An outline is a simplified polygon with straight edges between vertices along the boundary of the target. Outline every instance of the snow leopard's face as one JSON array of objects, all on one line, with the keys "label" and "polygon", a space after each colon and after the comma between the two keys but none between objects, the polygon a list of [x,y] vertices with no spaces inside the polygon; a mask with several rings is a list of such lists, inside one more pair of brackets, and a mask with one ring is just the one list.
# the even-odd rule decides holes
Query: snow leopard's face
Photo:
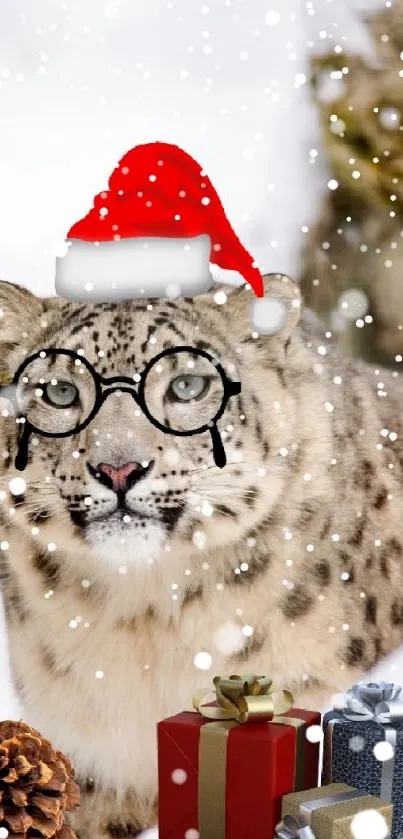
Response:
[{"label": "snow leopard's face", "polygon": [[[82,305],[55,299],[42,301],[8,284],[0,285],[4,354],[7,368],[13,375],[24,359],[51,347],[76,353],[40,357],[27,366],[22,377],[20,402],[30,423],[41,430],[64,432],[91,419],[78,434],[52,439],[33,432],[29,439],[27,468],[19,474],[14,465],[23,426],[15,423],[15,416],[2,416],[1,425],[4,473],[1,487],[6,494],[5,505],[10,503],[8,484],[13,477],[22,477],[27,485],[15,503],[15,519],[45,545],[78,542],[89,545],[97,557],[115,565],[156,562],[165,550],[184,549],[188,544],[211,548],[239,537],[270,512],[288,473],[287,459],[278,454],[293,438],[293,420],[286,420],[287,402],[284,391],[284,341],[279,337],[259,341],[251,336],[248,320],[250,298],[247,291],[234,292],[223,307],[213,302],[213,295],[185,300],[133,301],[115,304]],[[128,389],[139,390],[139,376],[159,352],[190,346],[218,359],[228,380],[241,382],[242,392],[231,396],[217,425],[226,453],[227,465],[221,469],[215,464],[210,430],[193,436],[173,436],[152,423]],[[216,367],[204,356],[181,351],[168,355],[150,368],[144,389],[145,406],[160,426],[183,431],[206,425],[219,409],[223,394],[222,378]],[[97,385],[87,361],[101,378],[127,378],[120,389],[117,381],[94,415]]]}]

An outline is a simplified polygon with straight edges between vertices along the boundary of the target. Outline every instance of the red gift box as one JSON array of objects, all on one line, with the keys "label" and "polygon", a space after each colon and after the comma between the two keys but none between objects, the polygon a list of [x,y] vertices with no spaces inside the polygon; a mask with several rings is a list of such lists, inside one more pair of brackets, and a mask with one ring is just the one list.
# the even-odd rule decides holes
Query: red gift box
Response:
[{"label": "red gift box", "polygon": [[[282,796],[290,792],[316,787],[318,783],[319,757],[319,744],[306,740],[306,729],[312,725],[321,725],[321,715],[316,712],[294,708],[280,716],[285,722],[255,722],[240,724],[236,722],[212,722],[195,712],[183,712],[158,723],[159,823],[159,839],[194,839],[200,832],[200,839],[248,839],[273,836],[276,824],[280,821]],[[225,826],[214,829],[214,814],[220,796]],[[202,746],[202,738],[208,734],[207,749]],[[220,773],[225,779],[224,785],[216,781]],[[224,766],[222,738],[223,728],[225,741]]]}]

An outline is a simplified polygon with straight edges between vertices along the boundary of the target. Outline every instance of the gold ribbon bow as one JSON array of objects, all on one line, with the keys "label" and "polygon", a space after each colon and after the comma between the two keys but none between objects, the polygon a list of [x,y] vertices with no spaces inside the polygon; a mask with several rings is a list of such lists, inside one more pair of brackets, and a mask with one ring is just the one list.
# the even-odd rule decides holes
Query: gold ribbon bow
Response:
[{"label": "gold ribbon bow", "polygon": [[293,707],[293,697],[289,691],[276,689],[271,679],[265,676],[257,676],[251,673],[241,675],[217,676],[213,679],[214,690],[203,689],[197,690],[193,697],[193,708],[205,717],[214,720],[234,720],[239,723],[272,721],[274,717],[285,713]]}]

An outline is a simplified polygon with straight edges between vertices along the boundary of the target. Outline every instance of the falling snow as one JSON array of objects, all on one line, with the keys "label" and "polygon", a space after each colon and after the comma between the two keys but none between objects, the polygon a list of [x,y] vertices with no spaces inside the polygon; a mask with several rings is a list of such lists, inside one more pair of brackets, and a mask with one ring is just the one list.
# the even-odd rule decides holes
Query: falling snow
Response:
[{"label": "falling snow", "polygon": [[184,769],[180,768],[176,768],[178,769],[173,770],[171,774],[171,778],[174,784],[179,785],[183,785],[187,780],[187,773]]},{"label": "falling snow", "polygon": [[196,531],[193,535],[192,539],[193,543],[199,550],[203,550],[205,548],[207,541],[207,536],[205,532],[200,531]]},{"label": "falling snow", "polygon": [[283,300],[272,298],[265,298],[256,300],[252,303],[251,314],[251,324],[253,329],[262,334],[273,334],[281,330],[287,319],[287,307]]},{"label": "falling snow", "polygon": [[385,129],[394,131],[398,129],[401,123],[401,113],[398,109],[391,107],[386,106],[379,109],[378,118],[381,125]]},{"label": "falling snow", "polygon": [[221,305],[225,304],[228,298],[227,299],[227,295],[223,290],[215,292],[214,297],[213,296],[214,301],[217,305]]},{"label": "falling snow", "polygon": [[365,739],[361,736],[359,735],[355,735],[349,739],[349,748],[354,752],[361,752],[365,747]]},{"label": "falling snow", "polygon": [[272,26],[273,27],[278,25],[281,19],[281,15],[278,11],[274,10],[268,10],[265,15],[265,22],[268,26]]},{"label": "falling snow", "polygon": [[338,303],[338,308],[343,317],[350,321],[354,321],[358,318],[362,318],[367,314],[369,306],[369,302],[366,294],[361,289],[349,289],[340,296]]},{"label": "falling snow", "polygon": [[380,741],[376,743],[373,749],[373,752],[376,759],[381,762],[387,761],[392,759],[394,755],[394,749],[391,743],[384,741]]},{"label": "falling snow", "polygon": [[16,496],[20,496],[24,494],[26,490],[27,486],[25,480],[22,478],[16,477],[11,479],[9,483],[9,490],[12,495]]},{"label": "falling snow", "polygon": [[321,726],[317,725],[310,725],[306,730],[306,738],[309,742],[314,743],[320,743],[323,739],[323,730]]},{"label": "falling snow", "polygon": [[[49,115],[32,126],[36,148],[43,151],[42,163],[38,162],[38,176],[34,171],[29,174],[29,188],[35,196],[41,195],[40,184],[44,184],[43,202],[38,213],[33,214],[29,202],[25,202],[26,182],[20,150],[24,133],[17,112],[7,130],[5,150],[11,163],[0,161],[0,176],[5,194],[11,194],[11,183],[15,189],[15,199],[10,206],[10,221],[7,213],[3,274],[17,281],[26,275],[38,291],[53,290],[53,256],[64,257],[67,245],[59,238],[76,211],[77,200],[75,184],[80,171],[80,195],[92,194],[88,188],[109,165],[110,157],[124,147],[127,130],[125,109],[119,107],[135,89],[136,127],[139,142],[161,134],[173,119],[175,126],[175,136],[187,136],[194,123],[194,140],[203,151],[200,156],[208,160],[213,182],[218,178],[228,199],[229,210],[251,250],[256,246],[261,264],[272,266],[274,257],[291,272],[295,271],[300,244],[296,231],[308,232],[315,198],[308,200],[307,209],[300,210],[308,177],[304,173],[319,170],[322,156],[317,138],[311,135],[312,125],[306,118],[309,111],[301,106],[307,85],[307,69],[301,59],[301,45],[291,32],[293,23],[286,2],[276,4],[282,11],[262,5],[258,14],[248,21],[248,36],[253,31],[255,44],[261,42],[264,55],[271,53],[264,44],[272,45],[273,62],[267,68],[267,82],[261,79],[260,61],[256,84],[252,80],[252,76],[236,76],[250,79],[254,97],[244,96],[245,102],[233,105],[232,94],[219,79],[225,74],[249,73],[255,57],[249,42],[238,46],[234,52],[233,65],[229,53],[220,55],[221,71],[209,62],[216,61],[218,45],[224,43],[218,32],[214,5],[195,5],[192,15],[197,35],[207,26],[212,32],[203,38],[214,43],[193,47],[178,34],[178,46],[171,67],[165,67],[166,56],[159,57],[153,49],[155,21],[153,8],[150,2],[149,38],[145,53],[150,52],[149,69],[146,60],[136,71],[130,61],[132,44],[124,39],[114,46],[113,29],[118,21],[124,32],[125,9],[117,2],[101,3],[99,10],[110,52],[126,68],[119,76],[119,86],[114,87],[112,72],[104,73],[104,53],[98,44],[100,40],[95,23],[89,28],[91,61],[71,61],[71,52],[58,56],[59,65],[52,76],[52,53],[47,44],[48,36],[42,32],[40,38],[46,49],[37,52],[41,63],[38,81],[43,85],[42,90],[55,107],[49,107]],[[90,128],[83,134],[74,164],[65,150],[69,147],[69,116],[64,116],[59,106],[63,93],[62,73],[67,76],[66,82],[74,93],[78,124],[87,111],[87,83],[91,77],[92,122]],[[254,617],[245,614],[238,623],[230,621],[217,628],[211,640],[215,648],[222,654],[240,651],[254,631],[252,624],[242,622]],[[281,301],[263,300],[253,313],[252,328],[259,334],[275,334],[283,327],[287,316],[286,308]],[[349,288],[337,302],[337,313],[361,329],[372,321],[366,320],[369,304],[367,298],[357,290]],[[29,52],[22,48],[22,40],[18,48],[27,66],[7,76],[3,72],[2,85],[18,85],[22,113],[26,112],[32,96],[33,111],[41,100],[35,99],[35,89],[30,82]],[[356,816],[351,829],[354,839],[383,839],[387,835],[386,822],[377,811],[366,811]],[[160,78],[165,79],[165,71],[167,78],[172,75],[178,100],[178,110],[174,113],[168,97],[155,112],[146,106],[148,85]],[[336,38],[331,19],[326,25],[319,24],[319,4],[305,3],[306,19],[314,21],[315,38],[324,42]],[[201,95],[200,111],[204,113],[199,123],[194,109],[193,84],[197,84],[197,62],[206,61],[205,77],[209,80]],[[288,142],[286,129],[290,112],[302,141],[308,136],[318,149],[305,145],[302,154],[294,152]],[[386,130],[393,131],[400,127],[401,115],[397,109],[384,107],[379,109],[378,120]],[[94,153],[94,137],[102,136],[102,129],[113,112],[115,150],[108,141]],[[235,12],[230,2],[225,2],[226,10],[234,16],[225,20],[225,32],[229,26],[240,29],[243,24],[242,3],[237,3]],[[213,661],[210,653],[201,650],[193,658],[195,669],[210,670]],[[20,496],[27,490],[23,478],[13,478],[7,486],[11,495]],[[293,69],[289,79],[277,81],[284,51]],[[380,762],[390,758],[389,743],[381,742],[374,747],[374,755]],[[207,545],[207,534],[200,529],[193,534],[193,545],[202,552]],[[163,455],[166,465],[174,469],[178,463],[178,451],[167,448]],[[337,180],[322,172],[321,188],[335,191],[340,187]],[[47,177],[48,156],[55,154],[59,181]],[[323,735],[319,726],[310,726],[306,737],[312,742],[318,742]],[[178,767],[172,774],[172,783],[183,784],[187,778],[186,771]],[[201,503],[201,516],[211,518],[214,514],[214,507],[208,500]],[[167,296],[174,298],[181,294],[181,288],[174,281],[165,288]],[[51,126],[54,109],[62,137],[55,143]],[[79,38],[85,30],[81,22],[71,21],[72,37]],[[349,744],[352,751],[360,751],[364,746],[362,738],[352,737]],[[338,116],[331,124],[331,131],[338,134],[346,127]],[[22,230],[29,231],[27,248],[16,247]],[[228,301],[225,292],[217,291],[213,302],[220,307]],[[80,633],[80,618],[74,615],[67,623],[71,629]],[[288,439],[285,446],[279,447],[280,456],[286,458],[293,451]],[[274,124],[279,138],[277,150],[265,145],[272,142]],[[198,830],[190,828],[184,835],[184,839],[199,839]],[[293,534],[287,530],[284,534],[284,550],[289,549]],[[350,177],[356,181],[364,180],[360,170],[353,168]],[[389,274],[394,262],[389,257],[382,261]],[[243,561],[237,571],[241,574],[248,574],[248,563]],[[270,114],[263,125],[263,97]],[[176,3],[168,3],[167,8],[177,15],[180,11]],[[322,364],[315,364],[314,373],[321,376],[325,369]],[[208,89],[216,90],[215,106],[204,103],[214,95]],[[303,475],[304,482],[314,481],[315,476],[306,471]],[[331,414],[335,406],[328,400],[323,407]],[[84,590],[90,587],[91,581],[85,578],[80,583]],[[121,565],[117,570],[120,575],[127,575],[127,566]],[[9,831],[0,827],[0,839],[6,839]],[[104,679],[104,670],[96,670],[96,680]],[[47,547],[50,552],[57,550],[55,542],[48,542]],[[257,541],[250,537],[246,543],[252,550]],[[2,540],[0,548],[3,552],[9,549],[8,542]],[[278,51],[274,40],[263,43],[266,36],[278,39]],[[285,50],[285,42],[292,38],[296,43]],[[328,349],[324,346],[318,349],[318,354],[325,356]],[[213,135],[224,140],[213,144],[210,139]],[[333,384],[340,386],[342,377],[334,377]],[[53,596],[53,589],[43,594],[47,600]],[[398,437],[393,431],[387,438],[392,442]],[[56,35],[45,20],[44,29]],[[235,195],[233,190],[234,172],[237,172]],[[31,530],[33,536],[39,536],[39,527]],[[261,222],[261,218],[270,219],[269,227]],[[350,576],[345,572],[340,578],[346,582]],[[88,496],[83,503],[89,507],[92,501]],[[338,542],[338,534],[332,534],[331,541]],[[229,161],[222,159],[223,146]],[[172,583],[172,591],[176,593],[178,583]],[[79,459],[79,452],[72,452],[72,458]],[[310,554],[315,546],[310,544],[306,548]],[[8,495],[2,491],[0,499],[4,501]],[[145,9],[144,30],[147,26],[147,13]],[[187,10],[184,5],[183,16],[185,24]],[[180,32],[181,25],[175,21],[175,28]],[[324,243],[324,251],[329,251],[329,243]],[[86,290],[91,291],[92,283],[87,283]],[[102,115],[97,113],[98,103],[101,107]],[[385,392],[383,386],[379,388],[380,396]],[[287,115],[281,123],[283,109]],[[307,468],[314,470],[313,464],[307,464]],[[57,201],[61,193],[64,202]],[[57,164],[58,147],[61,153]],[[202,565],[208,571],[208,562]],[[384,443],[387,436],[381,433]]]},{"label": "falling snow", "polygon": [[231,621],[229,621],[217,628],[213,635],[213,643],[220,653],[224,655],[233,655],[241,651],[245,644],[245,637],[240,626]]},{"label": "falling snow", "polygon": [[387,824],[385,819],[379,811],[372,809],[368,809],[360,812],[353,817],[350,828],[352,836],[356,839],[386,839],[389,832]]},{"label": "falling snow", "polygon": [[194,664],[197,669],[204,670],[209,670],[212,665],[212,656],[207,652],[201,651],[196,654],[194,658]]}]

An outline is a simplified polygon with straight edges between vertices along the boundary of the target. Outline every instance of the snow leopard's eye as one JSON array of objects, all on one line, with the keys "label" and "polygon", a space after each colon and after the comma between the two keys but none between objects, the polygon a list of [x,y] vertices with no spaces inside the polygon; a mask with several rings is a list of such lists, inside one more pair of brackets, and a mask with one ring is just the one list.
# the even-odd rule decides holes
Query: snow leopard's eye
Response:
[{"label": "snow leopard's eye", "polygon": [[174,379],[170,384],[168,392],[171,399],[186,402],[199,398],[206,393],[210,384],[210,379],[206,377],[195,375],[183,375]]},{"label": "snow leopard's eye", "polygon": [[78,403],[79,393],[76,386],[69,382],[58,380],[52,380],[43,387],[43,397],[44,401],[53,406],[59,408],[67,408],[72,407]]}]

